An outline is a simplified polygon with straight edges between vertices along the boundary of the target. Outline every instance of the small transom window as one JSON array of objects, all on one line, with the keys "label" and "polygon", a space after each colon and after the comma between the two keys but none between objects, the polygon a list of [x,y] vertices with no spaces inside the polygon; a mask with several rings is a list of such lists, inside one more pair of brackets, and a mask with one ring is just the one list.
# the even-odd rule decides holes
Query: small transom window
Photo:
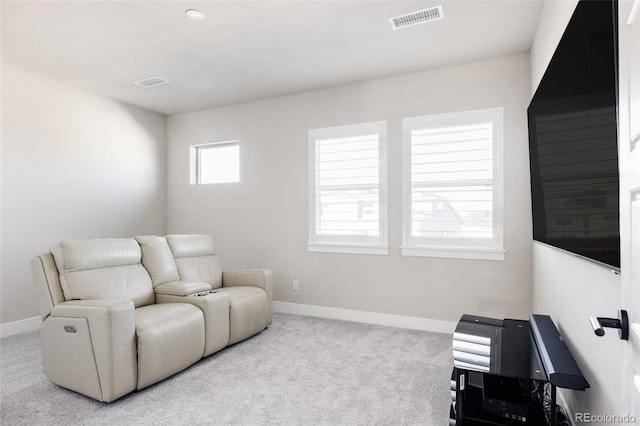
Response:
[{"label": "small transom window", "polygon": [[240,178],[239,145],[238,141],[229,141],[191,146],[191,173],[190,184],[208,184],[234,182],[239,182]]}]

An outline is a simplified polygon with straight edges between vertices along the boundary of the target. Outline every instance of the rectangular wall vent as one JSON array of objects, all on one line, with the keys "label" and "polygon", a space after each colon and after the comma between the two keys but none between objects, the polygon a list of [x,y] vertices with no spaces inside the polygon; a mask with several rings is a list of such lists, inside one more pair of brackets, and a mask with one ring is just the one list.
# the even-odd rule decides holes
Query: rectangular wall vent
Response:
[{"label": "rectangular wall vent", "polygon": [[394,31],[395,30],[401,29],[425,23],[443,19],[444,18],[442,6],[437,6],[388,19]]},{"label": "rectangular wall vent", "polygon": [[169,83],[170,81],[167,80],[161,77],[155,76],[156,77],[152,77],[135,81],[133,83],[142,87],[147,88],[156,86]]}]

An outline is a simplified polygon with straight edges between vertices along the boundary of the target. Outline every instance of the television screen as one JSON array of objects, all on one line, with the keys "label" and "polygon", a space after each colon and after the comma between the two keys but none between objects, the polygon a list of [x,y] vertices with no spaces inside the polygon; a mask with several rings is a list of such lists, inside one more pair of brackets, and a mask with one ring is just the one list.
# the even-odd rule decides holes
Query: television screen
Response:
[{"label": "television screen", "polygon": [[619,206],[619,179],[617,145],[617,7],[616,1],[596,1],[582,0],[578,4],[531,102],[528,111],[533,227],[533,236],[535,240],[576,254],[618,270],[620,265]]}]

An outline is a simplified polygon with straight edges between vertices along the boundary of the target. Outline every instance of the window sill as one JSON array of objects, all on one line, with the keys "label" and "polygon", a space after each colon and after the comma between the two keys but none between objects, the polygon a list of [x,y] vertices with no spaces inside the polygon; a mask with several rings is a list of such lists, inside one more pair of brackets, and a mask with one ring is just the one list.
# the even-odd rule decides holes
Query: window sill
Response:
[{"label": "window sill", "polygon": [[382,255],[388,255],[389,246],[377,245],[351,244],[324,243],[308,243],[308,252],[338,253],[347,254],[359,254]]},{"label": "window sill", "polygon": [[437,247],[413,246],[401,246],[403,256],[431,257],[442,258],[467,259],[503,261],[505,256],[505,250],[496,249],[474,248],[459,248]]}]

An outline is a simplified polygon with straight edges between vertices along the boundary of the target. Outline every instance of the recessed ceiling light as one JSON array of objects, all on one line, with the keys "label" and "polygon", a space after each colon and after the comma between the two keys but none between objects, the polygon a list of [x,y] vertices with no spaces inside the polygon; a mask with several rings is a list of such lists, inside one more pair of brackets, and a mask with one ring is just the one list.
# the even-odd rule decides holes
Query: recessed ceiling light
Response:
[{"label": "recessed ceiling light", "polygon": [[195,9],[189,9],[185,12],[188,18],[195,20],[200,20],[204,19],[205,14],[200,11]]}]

